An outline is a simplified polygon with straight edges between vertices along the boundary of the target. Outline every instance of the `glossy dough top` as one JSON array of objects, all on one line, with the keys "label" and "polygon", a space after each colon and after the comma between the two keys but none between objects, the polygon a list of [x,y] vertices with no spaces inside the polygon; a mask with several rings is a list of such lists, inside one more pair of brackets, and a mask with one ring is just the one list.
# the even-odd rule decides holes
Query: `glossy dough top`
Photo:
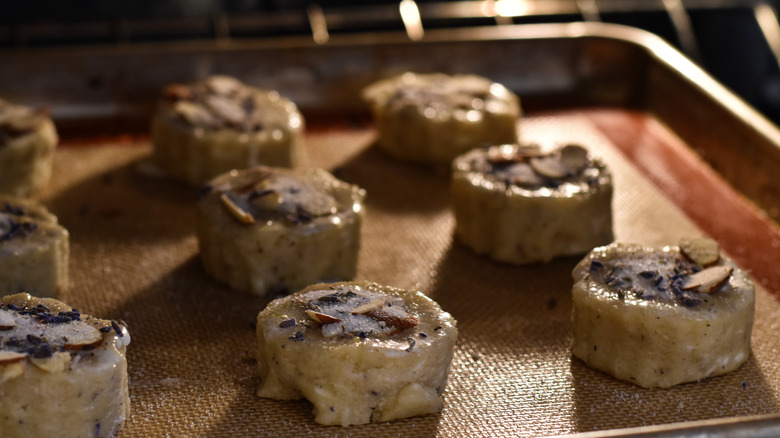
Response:
[{"label": "glossy dough top", "polygon": [[[604,247],[596,248],[574,268],[573,277],[576,282],[587,281],[586,291],[594,298],[606,302],[619,302],[656,311],[661,316],[669,312],[678,312],[682,309],[690,310],[680,314],[698,317],[706,312],[716,312],[720,309],[736,309],[754,301],[754,289],[747,273],[722,256],[705,267],[698,264],[684,255],[679,246],[667,246],[660,248],[649,248],[638,245],[615,243]],[[702,278],[702,274],[711,273],[709,282],[695,281]]]},{"label": "glossy dough top", "polygon": [[351,347],[357,342],[369,347],[403,351],[409,351],[437,341],[438,338],[456,333],[455,322],[451,315],[441,310],[437,304],[420,292],[402,290],[369,282],[343,282],[339,283],[311,285],[300,292],[273,302],[257,317],[264,324],[266,335],[286,337],[293,341],[303,341],[307,340],[324,342],[335,348],[341,345]]},{"label": "glossy dough top", "polygon": [[448,75],[440,73],[422,74],[408,72],[395,77],[378,81],[363,90],[363,98],[372,105],[393,112],[415,109],[420,115],[433,120],[446,120],[451,118],[475,122],[482,118],[482,113],[508,113],[520,116],[519,98],[502,85],[480,76],[472,75]]},{"label": "glossy dough top", "polygon": [[322,169],[288,169],[259,166],[239,171],[232,171],[215,178],[203,189],[201,202],[220,202],[223,210],[229,213],[237,220],[246,224],[263,223],[270,226],[275,224],[292,226],[316,223],[323,220],[332,221],[344,213],[358,213],[362,208],[362,202],[365,196],[365,191],[355,186],[337,179]]},{"label": "glossy dough top", "polygon": [[612,177],[608,169],[600,160],[590,157],[586,149],[577,145],[567,145],[561,148],[543,149],[536,145],[508,145],[492,146],[486,149],[475,149],[458,157],[453,163],[453,174],[465,176],[474,186],[482,187],[487,190],[505,191],[510,195],[560,197],[567,197],[591,191],[600,186],[612,185]]},{"label": "glossy dough top", "polygon": [[170,118],[178,121],[183,128],[198,128],[208,130],[230,129],[248,133],[254,133],[265,130],[301,131],[303,127],[303,119],[294,103],[277,92],[255,88],[247,85],[234,78],[227,76],[212,76],[203,81],[188,85],[172,84],[165,89],[161,110]]},{"label": "glossy dough top", "polygon": [[[37,298],[25,293],[21,293],[0,298],[0,329],[2,333],[0,340],[0,364],[12,363],[27,358],[33,361],[49,359],[63,353],[78,355],[86,352],[97,353],[102,350],[123,351],[130,342],[130,336],[124,324],[113,321],[100,319],[85,315],[58,300],[49,298]],[[35,365],[56,366],[57,361],[47,361]]]}]

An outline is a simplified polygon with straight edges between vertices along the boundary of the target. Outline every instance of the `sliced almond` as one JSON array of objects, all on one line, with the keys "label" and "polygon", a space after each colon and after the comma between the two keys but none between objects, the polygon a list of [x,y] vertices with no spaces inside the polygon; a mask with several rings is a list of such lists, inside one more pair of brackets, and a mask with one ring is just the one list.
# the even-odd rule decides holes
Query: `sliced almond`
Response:
[{"label": "sliced almond", "polygon": [[15,314],[13,311],[5,309],[0,309],[0,330],[9,330],[17,326],[15,318]]},{"label": "sliced almond", "polygon": [[263,192],[263,195],[257,197],[253,200],[253,204],[263,209],[263,210],[274,211],[278,210],[279,206],[283,204],[283,198],[281,194],[275,191],[269,190]]},{"label": "sliced almond", "polygon": [[542,150],[540,146],[536,144],[525,144],[519,146],[515,151],[516,154],[524,158],[529,158],[549,156],[550,153]]},{"label": "sliced almond", "polygon": [[238,126],[242,124],[247,117],[247,114],[241,103],[223,96],[209,96],[205,102],[208,107],[214,115],[234,126]]},{"label": "sliced almond", "polygon": [[10,351],[0,351],[0,364],[8,364],[20,361],[27,357],[27,353],[22,353]]},{"label": "sliced almond", "polygon": [[235,218],[240,222],[249,225],[254,224],[255,221],[254,216],[242,209],[237,205],[233,201],[225,192],[220,195],[220,199],[222,203],[230,213]]},{"label": "sliced almond", "polygon": [[548,178],[557,179],[564,178],[569,174],[569,170],[558,157],[552,156],[546,156],[544,157],[535,157],[530,160],[530,164],[534,171],[540,175]]},{"label": "sliced almond", "polygon": [[508,169],[506,170],[509,182],[516,185],[524,187],[537,187],[543,185],[544,181],[527,163],[518,163],[513,165]]},{"label": "sliced almond", "polygon": [[206,108],[192,101],[182,100],[175,103],[173,108],[176,113],[191,125],[196,127],[211,128],[215,128],[221,125],[220,121]]},{"label": "sliced almond", "polygon": [[19,361],[5,364],[0,371],[0,383],[20,377],[25,375],[27,367],[21,360]]},{"label": "sliced almond", "polygon": [[34,113],[33,109],[28,107],[16,105],[2,105],[2,102],[0,102],[0,126],[8,126],[16,120],[26,118],[30,116]]},{"label": "sliced almond", "polygon": [[729,266],[714,266],[687,276],[682,285],[682,289],[687,290],[693,290],[698,292],[709,293],[718,290],[727,282],[733,272],[733,268]]},{"label": "sliced almond", "polygon": [[720,260],[720,251],[718,243],[711,239],[703,237],[682,239],[679,243],[680,250],[683,255],[700,266],[705,267],[715,264]]},{"label": "sliced almond", "polygon": [[90,324],[83,321],[76,321],[66,324],[58,324],[50,325],[46,333],[47,339],[64,339],[64,350],[77,351],[92,347],[96,347],[103,343],[103,335],[98,329]]},{"label": "sliced almond", "polygon": [[71,356],[69,353],[59,352],[47,358],[35,358],[30,355],[29,359],[31,363],[41,370],[50,373],[58,373],[67,369],[71,362]]},{"label": "sliced almond", "polygon": [[517,162],[522,161],[525,157],[516,153],[516,148],[512,145],[502,145],[491,147],[487,150],[487,160],[493,164],[499,164]]},{"label": "sliced almond", "polygon": [[355,315],[362,314],[378,309],[384,306],[387,301],[383,298],[378,298],[355,308],[351,313]]},{"label": "sliced almond", "polygon": [[418,320],[413,316],[405,313],[402,315],[393,314],[380,310],[376,310],[365,313],[369,316],[374,319],[385,322],[387,326],[402,330],[414,327],[418,324]]},{"label": "sliced almond", "polygon": [[341,322],[341,319],[309,309],[304,312],[312,319],[324,325],[334,323]]},{"label": "sliced almond", "polygon": [[560,151],[560,160],[565,167],[569,169],[570,172],[577,172],[589,163],[588,150],[579,145],[571,144],[563,147]]},{"label": "sliced almond", "polygon": [[20,134],[32,132],[38,129],[45,121],[47,117],[46,114],[39,112],[30,112],[30,113],[22,117],[12,119],[8,124],[8,126],[12,131]]},{"label": "sliced almond", "polygon": [[230,76],[222,75],[216,75],[209,77],[206,81],[206,85],[209,90],[215,94],[220,95],[229,95],[240,91],[244,86],[242,82]]}]

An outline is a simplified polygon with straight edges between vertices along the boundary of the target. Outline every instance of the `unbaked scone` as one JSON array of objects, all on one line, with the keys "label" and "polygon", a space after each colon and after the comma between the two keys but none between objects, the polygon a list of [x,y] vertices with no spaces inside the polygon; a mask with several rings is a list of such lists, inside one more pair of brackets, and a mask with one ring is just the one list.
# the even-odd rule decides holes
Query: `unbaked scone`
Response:
[{"label": "unbaked scone", "polygon": [[454,159],[451,186],[453,208],[456,220],[455,233],[459,240],[479,254],[485,254],[498,261],[516,264],[548,261],[557,256],[582,254],[596,247],[613,241],[611,202],[613,190],[611,174],[601,160],[590,157],[587,150],[577,144],[544,150],[535,145],[508,144],[473,150]]},{"label": "unbaked scone", "polygon": [[229,76],[212,76],[201,82],[188,85],[173,84],[165,89],[164,98],[152,120],[153,161],[166,174],[192,184],[200,184],[226,171],[245,168],[260,164],[269,166],[294,167],[302,164],[303,155],[302,134],[304,127],[304,119],[294,103],[277,92],[251,87]]},{"label": "unbaked scone", "polygon": [[54,153],[58,140],[58,136],[54,125],[48,114],[44,111],[13,104],[0,99],[0,193],[21,197],[25,197],[35,193],[48,183],[51,177]]},{"label": "unbaked scone", "polygon": [[68,286],[69,232],[58,223],[57,217],[49,212],[46,208],[34,201],[18,199],[10,196],[0,195],[0,296],[12,293],[28,292],[40,297],[57,297]]},{"label": "unbaked scone", "polygon": [[730,372],[746,362],[749,356],[755,301],[754,287],[747,274],[719,252],[718,244],[706,237],[683,240],[679,245],[654,248],[617,243],[595,249],[580,262],[573,271],[574,278],[572,319],[574,335],[572,353],[590,366],[642,387],[668,387]]},{"label": "unbaked scone", "polygon": [[377,145],[394,156],[416,162],[449,166],[453,158],[476,147],[495,144],[512,143],[518,141],[517,125],[521,112],[519,98],[504,86],[483,77],[474,75],[418,74],[409,72],[392,78],[381,80],[367,87],[363,92],[363,97],[370,105],[378,133]]},{"label": "unbaked scone", "polygon": [[50,298],[39,299],[26,294],[17,294],[0,298],[0,412],[0,436],[6,438],[25,437],[112,437],[120,430],[130,411],[125,351],[131,337],[123,324],[82,314],[61,302]]},{"label": "unbaked scone", "polygon": [[288,169],[260,166],[240,171],[231,171],[212,180],[205,188],[197,207],[197,232],[202,262],[207,272],[220,281],[228,284],[234,289],[261,295],[269,293],[290,293],[317,282],[352,279],[356,274],[365,191],[357,186],[341,181],[322,169]]},{"label": "unbaked scone", "polygon": [[312,403],[316,422],[327,425],[347,425],[386,421],[437,412],[441,409],[443,391],[445,387],[457,337],[456,321],[436,303],[421,293],[383,286],[368,282],[344,282],[313,285],[295,294],[273,301],[257,317],[258,360],[261,383],[258,392],[259,397],[287,400],[305,398]]}]

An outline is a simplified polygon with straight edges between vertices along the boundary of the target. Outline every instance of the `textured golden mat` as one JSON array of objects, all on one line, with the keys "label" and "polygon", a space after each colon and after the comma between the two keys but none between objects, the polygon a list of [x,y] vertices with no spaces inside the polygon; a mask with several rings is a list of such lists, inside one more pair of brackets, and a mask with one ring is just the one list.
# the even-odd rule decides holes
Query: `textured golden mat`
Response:
[{"label": "textured golden mat", "polygon": [[[780,412],[780,363],[776,335],[780,326],[778,297],[759,287],[751,359],[734,373],[669,389],[641,389],[590,369],[570,355],[571,271],[578,257],[559,259],[547,264],[518,267],[498,264],[474,255],[454,239],[447,177],[388,157],[371,145],[375,135],[369,125],[310,131],[306,139],[311,164],[331,170],[340,178],[363,186],[368,192],[358,279],[424,291],[459,321],[460,335],[441,414],[343,429],[315,424],[307,401],[276,401],[257,398],[254,319],[269,300],[232,291],[208,277],[199,265],[194,227],[195,188],[141,174],[137,167],[150,152],[149,142],[102,142],[57,150],[53,181],[41,198],[71,232],[71,288],[62,299],[80,310],[100,317],[126,320],[134,340],[128,349],[132,415],[120,436],[523,436],[540,436],[673,423],[685,421],[776,414]],[[648,173],[645,160],[626,154],[626,142],[661,145],[680,152],[675,134],[648,114],[608,108],[539,112],[522,121],[525,139],[581,142],[606,161],[615,175],[615,231],[617,240],[657,245],[675,243],[685,235],[715,233],[727,253],[739,253],[741,211],[754,216],[752,206],[726,187],[687,204],[684,198],[697,190],[675,186],[689,169],[655,160],[656,173]],[[697,217],[696,210],[731,209],[726,230]],[[707,181],[721,181],[691,154],[673,161],[687,163]],[[776,226],[766,222],[767,233],[777,239]],[[631,129],[631,140],[620,134]]]}]

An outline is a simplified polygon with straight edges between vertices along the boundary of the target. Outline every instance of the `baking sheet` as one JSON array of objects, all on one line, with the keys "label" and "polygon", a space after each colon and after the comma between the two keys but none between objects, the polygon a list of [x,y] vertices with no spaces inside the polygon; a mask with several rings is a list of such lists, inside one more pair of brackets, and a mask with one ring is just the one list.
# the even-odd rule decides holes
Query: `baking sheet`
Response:
[{"label": "baking sheet", "polygon": [[[56,152],[54,181],[40,196],[71,232],[71,288],[63,299],[88,314],[127,321],[134,340],[128,351],[132,415],[120,436],[538,436],[596,431],[599,436],[633,434],[688,436],[709,430],[771,435],[780,428],[778,351],[777,344],[780,280],[772,261],[780,259],[780,178],[780,131],[655,36],[619,26],[577,23],[428,31],[423,41],[413,42],[398,34],[334,36],[325,47],[303,39],[92,47],[64,50],[0,51],[0,95],[19,102],[50,107],[67,145]],[[269,300],[236,293],[210,279],[200,268],[194,231],[194,188],[140,174],[136,167],[151,151],[145,135],[149,112],[163,84],[195,80],[211,73],[230,74],[293,98],[309,117],[307,140],[311,162],[369,190],[358,279],[423,290],[459,320],[461,333],[441,414],[345,429],[314,424],[308,403],[256,399],[253,319]],[[581,142],[605,158],[615,174],[615,228],[617,240],[666,245],[691,232],[713,235],[760,283],[753,340],[754,354],[745,366],[730,375],[666,390],[643,390],[589,369],[569,355],[571,273],[576,257],[525,267],[504,266],[474,255],[453,239],[447,177],[389,158],[371,146],[374,134],[357,93],[368,82],[405,70],[478,73],[500,81],[522,95],[528,115],[521,123],[524,138]]]},{"label": "baking sheet", "polygon": [[[310,130],[306,138],[311,164],[329,169],[342,179],[361,185],[368,191],[358,278],[426,292],[458,320],[460,333],[442,413],[387,423],[343,428],[316,425],[308,402],[263,400],[254,395],[257,383],[253,321],[268,300],[235,292],[209,278],[198,263],[194,219],[195,188],[141,174],[137,167],[151,151],[148,140],[101,141],[61,148],[56,156],[53,183],[41,197],[71,232],[71,288],[63,299],[84,312],[128,322],[133,341],[128,350],[132,415],[120,436],[544,436],[701,420],[779,414],[780,370],[776,337],[780,301],[761,287],[758,291],[752,357],[736,373],[660,391],[639,388],[590,369],[570,355],[571,270],[579,258],[563,258],[547,264],[514,267],[476,256],[452,238],[454,219],[450,210],[447,177],[391,158],[372,146],[375,133],[370,125],[355,124]],[[617,240],[654,244],[674,243],[681,237],[705,232],[625,154],[603,122],[606,117],[618,122],[637,117],[644,121],[637,138],[653,137],[666,144],[676,136],[650,115],[618,108],[590,109],[572,108],[531,114],[521,122],[522,136],[530,140],[583,143],[607,162],[615,176],[615,231]],[[710,202],[722,202],[716,193]]]}]

